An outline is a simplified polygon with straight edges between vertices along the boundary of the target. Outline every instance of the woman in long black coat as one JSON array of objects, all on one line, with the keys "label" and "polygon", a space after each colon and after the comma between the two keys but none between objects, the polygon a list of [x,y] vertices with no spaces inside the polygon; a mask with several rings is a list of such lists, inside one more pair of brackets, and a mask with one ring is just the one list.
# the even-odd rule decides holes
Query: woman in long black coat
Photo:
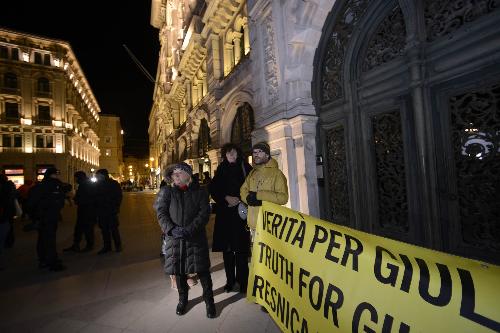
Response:
[{"label": "woman in long black coat", "polygon": [[227,292],[231,292],[236,281],[240,286],[240,292],[246,292],[248,277],[248,258],[250,251],[250,234],[246,227],[246,220],[242,220],[238,214],[238,204],[240,201],[240,188],[252,168],[244,159],[240,149],[234,144],[228,143],[223,146],[221,153],[224,160],[217,169],[214,177],[209,185],[209,191],[216,204],[216,217],[214,230],[212,251],[217,252],[223,252],[223,257],[226,276],[227,281],[224,290]]},{"label": "woman in long black coat", "polygon": [[187,274],[198,273],[203,289],[203,297],[206,303],[207,317],[212,319],[217,315],[213,297],[212,282],[209,270],[210,264],[208,243],[205,230],[209,217],[209,203],[208,194],[205,189],[200,188],[198,181],[192,178],[192,170],[190,166],[182,162],[175,165],[172,174],[174,186],[163,186],[158,195],[154,207],[157,213],[158,221],[162,230],[166,236],[165,259],[165,273],[171,275],[175,275],[179,298],[179,302],[176,309],[177,315],[183,315],[187,308],[189,287],[187,283]]}]

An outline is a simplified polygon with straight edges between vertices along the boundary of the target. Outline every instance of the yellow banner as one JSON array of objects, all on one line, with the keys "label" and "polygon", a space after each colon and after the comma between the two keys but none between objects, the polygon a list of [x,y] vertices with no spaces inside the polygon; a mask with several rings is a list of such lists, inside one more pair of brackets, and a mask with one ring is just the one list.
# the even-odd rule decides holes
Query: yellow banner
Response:
[{"label": "yellow banner", "polygon": [[265,201],[260,211],[253,248],[247,298],[266,307],[271,316],[283,332],[385,332],[421,332],[458,333],[500,332],[500,267],[435,251],[380,237],[323,221]]}]

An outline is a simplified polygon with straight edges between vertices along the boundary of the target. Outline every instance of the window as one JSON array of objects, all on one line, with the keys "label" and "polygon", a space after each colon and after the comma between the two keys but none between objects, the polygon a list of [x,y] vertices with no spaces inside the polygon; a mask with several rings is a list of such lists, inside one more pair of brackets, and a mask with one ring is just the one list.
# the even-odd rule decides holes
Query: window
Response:
[{"label": "window", "polygon": [[111,156],[111,149],[106,149],[105,152],[106,157],[107,156]]},{"label": "window", "polygon": [[39,148],[44,148],[44,136],[42,135],[36,135],[36,147]]},{"label": "window", "polygon": [[7,59],[8,59],[8,47],[4,46],[0,46],[0,58]]},{"label": "window", "polygon": [[43,60],[43,64],[46,65],[50,66],[51,65],[51,61],[50,61],[51,59],[50,54],[45,54]]},{"label": "window", "polygon": [[14,138],[14,147],[22,147],[22,135],[15,135]]},{"label": "window", "polygon": [[15,73],[9,72],[4,74],[4,86],[8,88],[16,88],[18,87],[18,83],[17,76]]},{"label": "window", "polygon": [[34,60],[35,64],[42,64],[42,56],[39,52],[35,52],[34,55]]},{"label": "window", "polygon": [[12,140],[11,135],[5,134],[3,134],[2,137],[2,147],[11,147],[12,145]]},{"label": "window", "polygon": [[12,60],[14,60],[18,61],[19,59],[19,50],[17,48],[13,48],[12,50],[11,48],[11,56]]},{"label": "window", "polygon": [[253,111],[251,107],[248,103],[245,103],[237,109],[236,115],[232,125],[231,138],[231,142],[240,146],[244,154],[247,155],[251,154],[251,133],[254,127],[254,122]]},{"label": "window", "polygon": [[38,105],[38,119],[41,120],[51,120],[50,107],[49,105]]},{"label": "window", "polygon": [[46,136],[46,148],[53,148],[54,146],[54,137],[52,136]]},{"label": "window", "polygon": [[105,143],[111,143],[112,140],[110,136],[106,136],[105,139]]},{"label": "window", "polygon": [[210,129],[209,128],[208,123],[206,119],[202,119],[200,125],[198,140],[198,155],[199,157],[203,157],[211,147]]},{"label": "window", "polygon": [[16,103],[10,102],[6,102],[5,105],[5,112],[6,118],[19,118],[19,105]]},{"label": "window", "polygon": [[37,90],[40,92],[50,92],[50,83],[48,79],[44,77],[40,78],[39,78],[37,82]]}]

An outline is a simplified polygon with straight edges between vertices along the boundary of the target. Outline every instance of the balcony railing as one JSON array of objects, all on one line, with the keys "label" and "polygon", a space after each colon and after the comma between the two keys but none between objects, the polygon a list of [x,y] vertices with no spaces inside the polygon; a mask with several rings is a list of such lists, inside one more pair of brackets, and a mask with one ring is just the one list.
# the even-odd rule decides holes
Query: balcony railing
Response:
[{"label": "balcony railing", "polygon": [[42,153],[55,153],[56,151],[56,149],[54,148],[49,148],[35,147],[37,148],[33,148],[33,152]]},{"label": "balcony railing", "polygon": [[33,122],[35,125],[46,126],[52,126],[52,119],[36,118],[35,118]]},{"label": "balcony railing", "polygon": [[5,115],[1,115],[3,116],[0,116],[0,121],[1,123],[14,124],[20,124],[20,117],[9,117]]},{"label": "balcony railing", "polygon": [[17,95],[21,95],[21,91],[20,88],[4,87],[0,87],[0,93],[6,94]]},{"label": "balcony railing", "polygon": [[21,147],[1,147],[0,145],[0,152],[23,152],[23,148]]}]

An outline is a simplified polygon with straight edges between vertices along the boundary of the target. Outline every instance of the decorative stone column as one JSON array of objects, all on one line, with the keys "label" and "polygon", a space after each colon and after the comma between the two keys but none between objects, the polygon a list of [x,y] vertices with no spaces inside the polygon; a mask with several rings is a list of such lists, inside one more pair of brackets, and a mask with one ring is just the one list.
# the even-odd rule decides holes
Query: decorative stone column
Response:
[{"label": "decorative stone column", "polygon": [[242,56],[245,56],[241,54],[241,40],[242,34],[237,32],[233,32],[233,36],[234,48],[233,50],[234,54],[234,63],[237,64],[239,63]]},{"label": "decorative stone column", "polygon": [[314,116],[300,115],[290,119],[290,125],[292,129],[292,135],[294,143],[297,173],[297,191],[292,193],[300,193],[298,199],[299,211],[312,216],[320,217],[320,213],[316,163],[316,128],[318,117]]}]

